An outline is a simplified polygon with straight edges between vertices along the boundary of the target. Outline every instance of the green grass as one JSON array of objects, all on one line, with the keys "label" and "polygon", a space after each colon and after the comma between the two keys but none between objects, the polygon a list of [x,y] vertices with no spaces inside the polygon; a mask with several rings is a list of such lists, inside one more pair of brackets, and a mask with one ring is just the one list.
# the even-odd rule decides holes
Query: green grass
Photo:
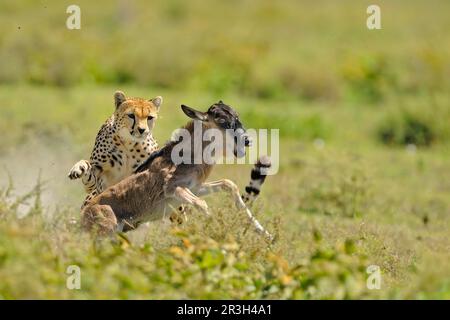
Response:
[{"label": "green grass", "polygon": [[[297,115],[275,123],[281,133],[279,174],[268,178],[261,197],[253,209],[264,224],[278,236],[278,241],[270,248],[246,225],[244,216],[234,210],[228,197],[216,196],[209,199],[215,217],[209,222],[194,211],[186,224],[176,232],[166,223],[154,222],[149,230],[141,230],[129,235],[130,243],[96,243],[79,231],[72,221],[78,221],[78,207],[83,196],[81,185],[66,178],[65,173],[77,159],[87,156],[99,124],[113,111],[112,87],[76,87],[68,89],[14,86],[1,89],[0,95],[6,103],[4,109],[6,129],[4,133],[2,165],[8,169],[16,188],[0,201],[0,253],[2,283],[0,293],[3,298],[362,298],[447,298],[450,275],[448,246],[449,220],[449,147],[444,141],[414,151],[404,147],[389,147],[379,143],[376,129],[382,120],[380,110],[392,108],[389,104],[375,108],[361,108],[350,104],[331,109],[321,104],[309,106],[292,102],[285,104],[283,113]],[[129,87],[120,87],[131,95],[151,97],[161,93],[166,98],[154,133],[161,142],[176,128],[186,121],[178,105],[185,103],[205,108],[218,98],[210,94],[193,95],[187,92]],[[242,120],[247,127],[256,127],[278,117],[276,104],[231,95],[224,97],[242,113]],[[243,187],[248,179],[250,166],[220,166],[216,167],[211,179],[229,177]],[[365,289],[365,268],[372,264],[379,265],[383,276],[382,289],[372,291]],[[66,268],[74,263],[82,269],[82,291],[66,290]],[[42,201],[36,205],[34,196],[26,199],[27,205],[13,205],[16,199],[31,189],[40,172],[45,183],[40,192]],[[303,128],[292,129],[291,122],[311,123],[310,118],[320,119]],[[31,215],[19,220],[15,214],[29,211]],[[353,243],[355,250],[345,251],[345,241]],[[320,242],[315,241],[313,234],[320,234]],[[317,136],[324,140],[322,144],[316,143]],[[193,247],[185,247],[187,242],[194,243]]]},{"label": "green grass", "polygon": [[373,2],[349,0],[338,3],[328,0],[314,2],[290,0],[275,3],[269,0],[258,1],[258,5],[248,0],[238,3],[215,0],[206,6],[201,0],[190,1],[188,5],[179,0],[135,1],[131,3],[82,0],[78,2],[82,12],[81,30],[71,31],[65,28],[67,1],[51,2],[6,0],[1,4],[0,37],[0,82],[5,83],[29,83],[66,86],[82,83],[127,84],[208,91],[220,95],[230,90],[265,99],[285,97],[335,102],[350,95],[371,102],[381,101],[388,90],[393,87],[402,92],[442,90],[449,86],[448,77],[449,70],[448,57],[450,52],[448,12],[450,8],[447,0],[419,0],[409,1],[407,7],[402,3],[383,0],[376,3],[382,8],[382,31],[369,31],[366,27],[366,9]]},{"label": "green grass", "polygon": [[[82,11],[82,29],[74,32],[64,29],[66,2],[3,1],[0,7],[0,190],[0,298],[95,298],[239,298],[246,299],[283,298],[342,298],[450,299],[450,183],[450,80],[449,2],[444,0],[399,2],[380,1],[383,30],[369,32],[364,26],[368,1],[269,1],[251,2],[213,1],[206,7],[202,1],[171,1],[102,2],[78,1]],[[175,129],[187,122],[179,104],[205,109],[220,98],[237,109],[246,128],[280,128],[280,166],[278,174],[268,178],[260,198],[252,208],[262,223],[277,236],[277,242],[269,247],[249,228],[243,214],[235,211],[230,198],[220,194],[207,199],[214,217],[209,220],[193,211],[186,224],[176,228],[165,222],[154,222],[148,227],[111,240],[95,241],[78,229],[79,207],[85,194],[80,183],[69,181],[66,174],[75,161],[89,156],[98,129],[113,110],[113,91],[121,89],[128,95],[151,98],[161,94],[165,99],[154,133],[161,145]],[[219,165],[210,179],[231,178],[243,189],[249,178],[250,166]],[[378,265],[383,273],[381,290],[366,289],[367,266]],[[68,290],[66,268],[72,264],[81,267],[81,290]]]}]

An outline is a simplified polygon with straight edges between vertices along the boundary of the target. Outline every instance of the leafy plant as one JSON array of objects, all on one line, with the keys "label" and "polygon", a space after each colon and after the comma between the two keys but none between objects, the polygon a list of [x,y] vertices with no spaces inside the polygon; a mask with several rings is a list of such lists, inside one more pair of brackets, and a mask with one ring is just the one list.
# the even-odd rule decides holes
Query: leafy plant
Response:
[{"label": "leafy plant", "polygon": [[406,114],[398,118],[387,119],[379,128],[378,133],[379,138],[383,143],[388,144],[406,145],[413,144],[419,146],[430,146],[435,140],[435,134],[431,126],[423,120],[408,114]]}]

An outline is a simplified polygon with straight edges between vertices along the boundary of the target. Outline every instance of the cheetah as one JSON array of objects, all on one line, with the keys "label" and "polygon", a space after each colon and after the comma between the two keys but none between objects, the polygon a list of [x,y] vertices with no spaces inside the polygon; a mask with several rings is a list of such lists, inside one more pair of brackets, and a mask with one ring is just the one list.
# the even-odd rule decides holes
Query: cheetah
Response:
[{"label": "cheetah", "polygon": [[130,176],[158,147],[152,133],[163,99],[160,95],[150,100],[126,97],[123,92],[117,91],[114,95],[115,110],[113,114],[102,126],[97,134],[94,146],[89,160],[79,160],[68,173],[68,177],[73,180],[81,178],[87,195],[82,207],[90,200],[107,188]]}]

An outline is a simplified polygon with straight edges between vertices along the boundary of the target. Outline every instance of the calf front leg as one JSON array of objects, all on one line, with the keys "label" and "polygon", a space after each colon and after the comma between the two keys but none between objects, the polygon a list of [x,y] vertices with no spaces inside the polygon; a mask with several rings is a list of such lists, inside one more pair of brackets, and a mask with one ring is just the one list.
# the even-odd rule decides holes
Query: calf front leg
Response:
[{"label": "calf front leg", "polygon": [[221,191],[226,191],[230,192],[234,200],[236,207],[240,210],[245,210],[247,216],[249,220],[254,226],[257,232],[264,235],[269,241],[273,241],[274,237],[265,229],[253,215],[247,207],[242,199],[238,188],[235,183],[230,180],[225,179],[220,180],[202,184],[198,190],[197,194],[200,196],[215,193]]},{"label": "calf front leg", "polygon": [[210,216],[209,210],[207,205],[205,201],[201,199],[193,193],[188,188],[184,187],[177,187],[175,190],[174,195],[176,199],[185,204],[190,204],[205,214],[205,215]]}]

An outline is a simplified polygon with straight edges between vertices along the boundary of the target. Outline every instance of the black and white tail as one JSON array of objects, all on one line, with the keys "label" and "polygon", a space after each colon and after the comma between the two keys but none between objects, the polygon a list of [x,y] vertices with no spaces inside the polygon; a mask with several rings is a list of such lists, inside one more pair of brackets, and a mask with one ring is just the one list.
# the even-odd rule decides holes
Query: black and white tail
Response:
[{"label": "black and white tail", "polygon": [[249,183],[245,188],[245,194],[242,195],[242,198],[246,203],[253,202],[257,197],[260,194],[261,188],[267,176],[266,172],[270,169],[271,165],[271,159],[267,156],[261,156],[258,160],[254,167],[251,171],[251,179]]}]

